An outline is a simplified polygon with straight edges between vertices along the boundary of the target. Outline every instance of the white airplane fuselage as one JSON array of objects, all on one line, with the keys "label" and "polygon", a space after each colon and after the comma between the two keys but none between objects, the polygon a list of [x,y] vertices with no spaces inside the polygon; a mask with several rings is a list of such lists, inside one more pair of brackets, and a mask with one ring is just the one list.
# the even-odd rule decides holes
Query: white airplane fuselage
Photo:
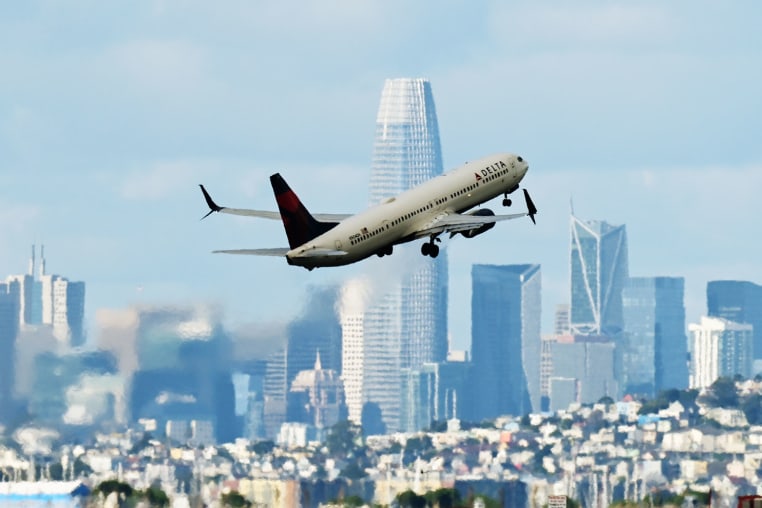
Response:
[{"label": "white airplane fuselage", "polygon": [[[345,219],[328,231],[301,245],[288,251],[286,257],[289,264],[309,268],[346,265],[376,254],[393,245],[408,242],[422,236],[415,234],[442,215],[461,213],[503,194],[515,191],[529,168],[527,162],[515,154],[503,153],[472,161],[431,179],[411,189],[357,214]],[[321,255],[320,252],[345,251],[345,255]]]}]

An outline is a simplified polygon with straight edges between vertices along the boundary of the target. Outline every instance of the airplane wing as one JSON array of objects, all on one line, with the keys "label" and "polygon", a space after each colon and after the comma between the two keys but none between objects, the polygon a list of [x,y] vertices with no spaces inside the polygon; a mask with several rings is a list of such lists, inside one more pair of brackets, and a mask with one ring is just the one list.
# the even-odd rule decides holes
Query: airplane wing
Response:
[{"label": "airplane wing", "polygon": [[[200,185],[203,195],[210,210],[202,219],[207,217],[215,212],[244,216],[256,217],[277,220],[281,219],[280,213],[276,211],[269,211],[249,209],[232,208],[220,206],[215,203],[203,185]],[[313,214],[314,218],[319,221],[338,222],[351,216],[351,214]]]},{"label": "airplane wing", "polygon": [[492,224],[496,222],[521,218],[530,215],[526,212],[521,213],[504,215],[477,215],[459,214],[453,213],[440,215],[413,234],[416,238],[425,237],[435,234],[440,234],[448,232],[455,233],[475,229],[483,226],[486,224]]},{"label": "airplane wing", "polygon": [[438,216],[414,233],[414,237],[417,238],[445,233],[445,232],[454,233],[462,232],[480,228],[488,224],[493,224],[500,221],[516,219],[528,216],[535,224],[535,216],[538,211],[526,189],[523,189],[524,196],[528,212],[512,214],[500,215],[486,214],[482,215],[472,214],[445,213]]}]

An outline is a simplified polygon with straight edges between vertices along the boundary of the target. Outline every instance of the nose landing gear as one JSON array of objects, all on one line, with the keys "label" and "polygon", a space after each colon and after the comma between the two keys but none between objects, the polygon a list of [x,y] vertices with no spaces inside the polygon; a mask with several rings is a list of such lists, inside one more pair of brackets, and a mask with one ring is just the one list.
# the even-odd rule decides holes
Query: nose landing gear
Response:
[{"label": "nose landing gear", "polygon": [[512,204],[512,200],[507,196],[510,194],[514,192],[519,188],[518,184],[517,183],[514,187],[504,192],[504,198],[501,204],[505,207],[510,207]]}]

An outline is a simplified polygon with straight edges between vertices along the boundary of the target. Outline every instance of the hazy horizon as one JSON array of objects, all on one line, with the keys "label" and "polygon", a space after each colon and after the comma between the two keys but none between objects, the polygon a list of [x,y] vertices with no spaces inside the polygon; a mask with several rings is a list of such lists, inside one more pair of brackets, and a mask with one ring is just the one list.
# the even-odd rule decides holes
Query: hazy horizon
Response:
[{"label": "hazy horizon", "polygon": [[[6,275],[26,272],[31,243],[45,244],[49,272],[87,283],[86,319],[92,331],[96,310],[145,303],[211,302],[224,308],[226,325],[290,320],[305,302],[308,285],[337,284],[357,275],[388,269],[401,260],[374,258],[350,267],[307,272],[275,258],[211,255],[216,248],[281,247],[287,243],[280,222],[217,215],[198,222],[207,209],[197,185],[203,182],[220,205],[275,210],[267,176],[279,170],[312,212],[356,212],[366,207],[375,118],[384,78],[408,76],[429,78],[436,103],[445,170],[490,153],[512,150],[531,164],[524,182],[539,209],[537,227],[527,220],[500,224],[482,237],[445,241],[449,260],[449,328],[455,350],[470,345],[470,265],[540,263],[543,282],[543,332],[551,332],[555,305],[569,301],[569,202],[579,217],[627,225],[630,275],[686,277],[686,321],[695,323],[704,311],[707,280],[736,279],[762,283],[761,240],[755,220],[761,214],[762,154],[761,38],[756,26],[762,6],[749,1],[719,6],[710,2],[553,4],[480,2],[305,2],[299,10],[284,4],[139,2],[118,6],[82,1],[64,4],[33,2],[0,6],[0,234],[0,264]],[[485,205],[500,210],[499,201]]]}]

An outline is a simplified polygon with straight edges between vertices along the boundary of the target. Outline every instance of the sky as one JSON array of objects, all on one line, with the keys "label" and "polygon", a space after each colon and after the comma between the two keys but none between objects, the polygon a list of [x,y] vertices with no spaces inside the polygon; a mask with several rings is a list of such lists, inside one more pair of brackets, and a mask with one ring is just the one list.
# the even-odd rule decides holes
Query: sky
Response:
[{"label": "sky", "polygon": [[555,305],[569,301],[569,214],[572,203],[576,216],[627,225],[631,276],[685,276],[687,321],[696,322],[704,311],[707,280],[740,279],[762,283],[760,219],[762,215],[762,35],[758,29],[762,5],[755,1],[602,2],[354,1],[251,2],[155,1],[111,2],[75,1],[4,2],[0,7],[0,275],[26,272],[31,244],[45,244],[48,271],[87,283],[86,319],[93,335],[97,309],[126,307],[136,303],[209,303],[222,308],[228,327],[285,321],[302,313],[309,286],[332,284],[394,267],[393,257],[309,272],[279,259],[209,254],[214,249],[286,246],[285,234],[279,222],[221,215],[198,221],[207,210],[197,184],[204,183],[220,205],[275,210],[267,176],[280,171],[311,212],[347,213],[366,207],[375,119],[385,78],[425,77],[433,84],[445,169],[492,153],[509,151],[522,155],[531,166],[524,180],[539,210],[537,227],[526,221],[509,221],[474,239],[449,240],[449,326],[453,349],[468,349],[470,342],[470,273],[472,264],[540,263],[542,268],[543,332],[551,332]]}]

